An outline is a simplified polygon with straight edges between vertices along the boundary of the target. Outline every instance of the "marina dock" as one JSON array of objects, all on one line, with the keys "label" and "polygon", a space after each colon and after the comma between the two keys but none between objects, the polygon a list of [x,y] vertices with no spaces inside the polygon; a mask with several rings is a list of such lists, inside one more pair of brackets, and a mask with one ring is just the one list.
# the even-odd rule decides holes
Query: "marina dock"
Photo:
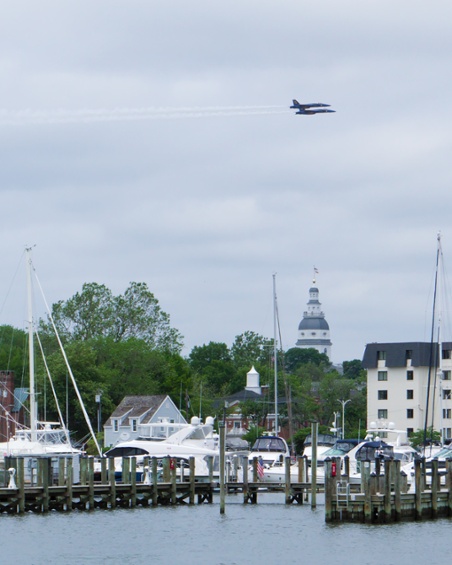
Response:
[{"label": "marina dock", "polygon": [[187,477],[180,479],[176,474],[176,467],[172,467],[169,459],[164,462],[163,472],[159,475],[155,458],[149,461],[149,470],[153,470],[137,481],[136,458],[124,458],[121,477],[117,477],[113,459],[102,459],[100,473],[94,473],[94,458],[88,457],[80,459],[80,483],[72,484],[72,459],[60,458],[57,474],[52,466],[52,461],[48,458],[36,458],[36,470],[30,477],[26,478],[24,458],[5,458],[4,485],[0,490],[0,513],[20,514],[27,512],[45,513],[51,511],[91,510],[96,509],[132,508],[138,506],[147,506],[204,503],[212,503],[214,488],[218,485],[212,480],[196,481],[194,470],[194,459],[191,463],[193,472]]},{"label": "marina dock", "polygon": [[[47,458],[37,458],[33,474],[26,473],[25,457],[5,458],[3,485],[0,489],[0,513],[19,514],[28,512],[43,513],[54,511],[62,512],[167,505],[212,503],[214,494],[221,488],[219,482],[212,475],[202,478],[196,477],[193,457],[185,476],[179,473],[168,457],[159,468],[157,458],[150,458],[144,467],[145,473],[137,473],[136,457],[123,458],[120,477],[115,470],[114,459],[102,459],[98,471],[94,472],[94,457],[85,457],[80,460],[80,483],[72,484],[72,459],[60,457],[56,471],[54,462]],[[315,484],[305,480],[290,481],[290,459],[286,460],[286,482],[271,483],[258,480],[255,471],[255,460],[250,482],[246,471],[241,482],[227,478],[224,487],[227,495],[242,496],[243,504],[257,504],[260,493],[274,493],[281,496],[281,504],[303,504],[309,502],[314,507],[317,493],[324,493],[326,522],[388,523],[404,520],[420,520],[452,516],[452,460],[447,460],[441,468],[437,459],[427,468],[424,460],[416,460],[414,480],[410,485],[400,469],[400,462],[396,460],[385,460],[375,467],[376,472],[370,472],[372,462],[364,462],[361,483],[350,483],[346,474],[335,476],[334,469],[340,469],[340,460],[325,459],[325,483]]]},{"label": "marina dock", "polygon": [[347,477],[333,475],[331,468],[334,459],[325,461],[326,469],[325,478],[325,522],[342,522],[387,523],[405,520],[420,520],[452,516],[452,460],[445,460],[445,467],[440,469],[438,460],[431,460],[431,467],[427,468],[425,459],[415,460],[414,482],[408,487],[406,479],[400,471],[400,460],[387,460],[382,463],[382,469],[377,465],[377,472],[370,473],[370,461],[364,461],[361,476],[360,492],[356,493],[351,492]]}]

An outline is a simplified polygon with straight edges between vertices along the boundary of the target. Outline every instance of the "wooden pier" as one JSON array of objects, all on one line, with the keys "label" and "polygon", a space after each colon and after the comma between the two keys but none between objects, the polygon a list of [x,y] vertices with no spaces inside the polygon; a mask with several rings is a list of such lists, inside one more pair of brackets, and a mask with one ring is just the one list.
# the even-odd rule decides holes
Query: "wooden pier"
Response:
[{"label": "wooden pier", "polygon": [[[94,473],[94,457],[85,457],[80,459],[80,483],[73,484],[72,458],[61,458],[56,463],[48,458],[36,458],[34,473],[26,472],[25,458],[5,458],[3,486],[0,486],[0,513],[19,514],[27,512],[45,513],[51,511],[60,511],[129,508],[147,506],[212,503],[214,494],[220,487],[212,472],[203,480],[196,476],[194,458],[190,458],[189,470],[177,469],[170,458],[165,458],[159,468],[156,457],[144,462],[144,473],[137,473],[136,457],[123,458],[121,477],[116,476],[113,459],[101,459],[100,468]],[[325,492],[325,522],[351,522],[384,523],[403,520],[418,520],[452,516],[452,460],[446,461],[445,468],[439,469],[439,461],[433,460],[428,470],[424,460],[416,461],[413,485],[408,485],[406,477],[400,471],[400,461],[386,459],[372,474],[370,462],[362,462],[361,484],[350,484],[348,473],[335,476],[334,469],[341,469],[340,460],[334,458],[325,460],[325,483],[313,484],[308,480],[307,469],[300,463],[298,481],[291,482],[289,457],[285,463],[285,482],[263,482],[257,478],[256,461],[253,460],[248,481],[248,465],[244,466],[241,482],[225,476],[225,493],[241,495],[244,504],[256,504],[261,493],[281,493],[285,504],[303,504],[311,499],[311,507],[316,505],[316,493]]]},{"label": "wooden pier", "polygon": [[380,474],[378,465],[376,473],[370,473],[370,462],[364,461],[362,467],[360,493],[351,493],[347,477],[333,476],[331,471],[332,461],[327,459],[325,463],[326,467],[325,479],[325,522],[336,522],[345,521],[350,522],[383,523],[405,520],[420,520],[452,516],[452,460],[447,460],[444,468],[440,473],[438,460],[433,460],[427,473],[425,460],[415,461],[414,482],[409,488],[406,479],[400,471],[400,462],[395,460],[384,461],[384,472]]},{"label": "wooden pier", "polygon": [[36,473],[30,483],[25,480],[24,458],[5,458],[4,485],[0,490],[0,513],[19,514],[27,512],[38,512],[82,510],[123,508],[132,508],[138,506],[148,506],[205,503],[212,503],[214,489],[219,485],[210,478],[204,482],[197,481],[195,476],[194,459],[190,461],[190,475],[182,478],[176,474],[176,467],[172,466],[169,458],[164,463],[162,477],[157,474],[157,462],[155,458],[149,461],[149,469],[154,470],[137,482],[136,458],[124,458],[121,479],[117,481],[113,459],[101,459],[100,480],[95,480],[94,461],[92,457],[81,458],[80,473],[81,479],[79,484],[72,484],[72,460],[63,458],[59,459],[59,472],[55,477],[50,458],[37,458]]}]

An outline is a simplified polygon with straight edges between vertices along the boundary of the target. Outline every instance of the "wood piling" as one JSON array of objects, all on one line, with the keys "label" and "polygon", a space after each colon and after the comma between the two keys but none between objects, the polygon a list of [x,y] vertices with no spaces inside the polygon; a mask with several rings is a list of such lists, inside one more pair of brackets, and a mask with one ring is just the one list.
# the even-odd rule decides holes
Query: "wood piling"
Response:
[{"label": "wood piling", "polygon": [[[194,503],[196,495],[199,504],[213,502],[213,491],[217,484],[212,480],[212,474],[205,482],[198,482],[195,473],[195,458],[190,458],[190,472],[188,477],[176,466],[175,461],[168,458],[166,472],[169,479],[164,483],[158,471],[158,460],[153,457],[147,468],[153,470],[146,475],[137,473],[137,462],[135,457],[123,459],[121,478],[116,477],[114,459],[101,459],[101,473],[94,474],[94,458],[90,457],[82,458],[80,462],[80,482],[74,485],[72,479],[73,473],[72,458],[65,458],[55,462],[53,467],[49,458],[36,458],[36,467],[33,473],[24,474],[24,458],[10,458],[5,461],[6,469],[3,484],[0,488],[0,513],[20,514],[26,512],[34,512],[45,513],[51,511],[92,510],[98,508],[130,507],[156,505]],[[8,487],[6,474],[10,477],[7,469],[14,469],[15,488]],[[57,468],[57,476],[53,476],[52,468]]]},{"label": "wood piling", "polygon": [[339,486],[334,489],[329,460],[325,461],[325,518],[327,522],[341,521],[375,523],[389,523],[401,520],[422,520],[426,518],[452,517],[452,460],[445,461],[445,472],[437,460],[433,459],[427,466],[423,460],[416,461],[414,467],[414,480],[408,487],[406,474],[400,472],[400,461],[394,460],[386,460],[380,472],[370,472],[371,466],[369,461],[361,462],[361,485],[359,493],[349,495],[345,505],[339,495]]},{"label": "wood piling", "polygon": [[[73,484],[72,457],[51,463],[48,458],[37,459],[33,472],[23,458],[10,458],[5,461],[3,486],[0,487],[0,513],[19,514],[26,512],[38,512],[105,509],[109,508],[185,504],[204,503],[212,503],[214,490],[219,487],[210,472],[203,483],[196,478],[194,458],[190,458],[189,467],[184,472],[168,459],[160,470],[156,457],[146,461],[143,473],[137,473],[136,457],[123,462],[122,476],[115,475],[114,459],[102,459],[96,474],[94,470],[94,458],[88,457],[80,462],[80,483]],[[325,459],[325,484],[316,484],[316,492],[325,491],[325,520],[329,522],[342,521],[376,523],[389,523],[400,520],[420,520],[452,516],[452,460],[441,463],[435,460],[427,465],[420,461],[415,464],[413,481],[407,488],[407,478],[400,470],[400,461],[388,460],[383,462],[379,472],[371,473],[371,462],[362,462],[362,485],[351,483],[349,475],[341,473],[340,458]],[[291,482],[289,457],[285,461],[285,482],[275,483],[262,482],[258,477],[248,477],[248,458],[243,459],[243,483],[233,482],[226,484],[226,490],[242,491],[244,503],[257,503],[261,491],[281,493],[286,504],[301,503],[312,487],[305,474],[304,459],[298,460],[298,480]]]}]

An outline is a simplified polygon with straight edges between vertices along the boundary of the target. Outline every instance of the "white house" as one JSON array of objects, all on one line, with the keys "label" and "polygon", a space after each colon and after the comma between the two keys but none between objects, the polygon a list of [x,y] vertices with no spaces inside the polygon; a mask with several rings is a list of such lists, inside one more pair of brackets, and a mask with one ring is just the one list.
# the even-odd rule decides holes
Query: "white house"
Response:
[{"label": "white house", "polygon": [[144,437],[164,439],[187,424],[185,419],[169,396],[165,395],[156,395],[152,396],[126,396],[111,415],[104,425],[104,446],[114,446],[117,442]]},{"label": "white house", "polygon": [[406,429],[408,433],[424,428],[427,413],[427,426],[439,431],[446,440],[452,438],[452,342],[445,342],[440,345],[423,342],[404,342],[400,343],[371,343],[366,346],[362,365],[367,371],[367,406],[368,428],[371,421],[392,421],[398,429]]}]

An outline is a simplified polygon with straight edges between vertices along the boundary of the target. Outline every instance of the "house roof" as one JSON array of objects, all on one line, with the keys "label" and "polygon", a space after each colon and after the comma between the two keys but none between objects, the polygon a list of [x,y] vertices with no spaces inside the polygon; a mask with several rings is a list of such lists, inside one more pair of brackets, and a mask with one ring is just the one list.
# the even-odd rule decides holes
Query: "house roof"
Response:
[{"label": "house roof", "polygon": [[241,402],[249,400],[254,401],[260,401],[267,397],[261,394],[256,393],[256,392],[245,389],[240,391],[229,396],[224,398],[224,400],[230,403],[237,402]]},{"label": "house roof", "polygon": [[150,396],[125,396],[104,425],[111,425],[111,419],[137,418],[141,418],[146,415],[146,419],[153,418],[152,417],[168,396],[166,395],[154,395]]}]

